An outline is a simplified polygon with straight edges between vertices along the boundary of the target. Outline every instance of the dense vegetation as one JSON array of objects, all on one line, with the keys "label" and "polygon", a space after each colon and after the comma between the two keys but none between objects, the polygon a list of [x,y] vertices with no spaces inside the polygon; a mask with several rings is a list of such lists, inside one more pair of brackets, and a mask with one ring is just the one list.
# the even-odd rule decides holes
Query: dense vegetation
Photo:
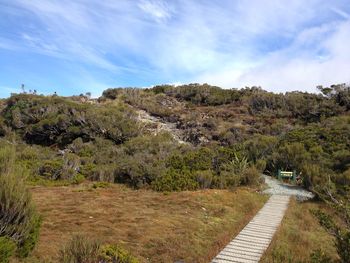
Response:
[{"label": "dense vegetation", "polygon": [[[19,159],[31,172],[32,181],[64,179],[68,182],[78,183],[85,179],[125,183],[136,188],[146,187],[162,191],[185,190],[204,188],[222,188],[247,184],[258,184],[259,171],[274,175],[277,169],[297,170],[303,176],[305,188],[318,188],[328,175],[335,184],[339,184],[338,191],[345,192],[350,155],[349,146],[349,87],[345,85],[337,85],[329,88],[319,87],[322,94],[313,94],[298,92],[279,94],[267,92],[257,87],[234,90],[225,90],[208,85],[191,84],[180,86],[165,85],[143,90],[131,88],[107,89],[99,100],[86,100],[85,96],[66,98],[51,96],[47,97],[30,94],[14,95],[1,103],[0,131],[3,143],[7,140],[15,140]],[[178,144],[171,134],[159,132],[155,135],[149,132],[149,127],[139,120],[138,113],[140,109],[169,122],[173,122],[182,133],[182,139],[188,144]]]},{"label": "dense vegetation", "polygon": [[33,249],[38,238],[41,219],[36,212],[31,200],[31,196],[26,186],[25,177],[27,173],[27,169],[20,164],[16,163],[16,154],[12,146],[6,146],[0,149],[0,262],[8,262],[9,258],[14,254],[20,257],[26,257]]},{"label": "dense vegetation", "polygon": [[[0,143],[2,148],[10,144],[15,150],[15,167],[22,167],[28,171],[28,180],[32,183],[61,184],[78,184],[86,179],[100,181],[123,183],[135,188],[147,188],[159,191],[176,191],[209,188],[228,188],[243,185],[258,185],[261,172],[274,175],[278,169],[296,170],[303,180],[303,185],[316,193],[319,198],[333,205],[343,223],[347,224],[347,231],[321,211],[313,212],[324,226],[338,239],[339,253],[349,246],[349,206],[350,160],[350,87],[344,84],[327,87],[318,87],[321,93],[290,92],[285,94],[277,94],[265,91],[258,87],[226,90],[209,85],[190,84],[181,86],[161,85],[150,89],[120,88],[106,90],[98,100],[89,99],[82,95],[68,98],[27,94],[14,95],[0,102]],[[173,123],[185,143],[179,143],[174,136],[140,120],[140,109],[158,118],[159,122]],[[348,253],[342,262],[349,259]],[[25,242],[21,239],[18,244]]]}]

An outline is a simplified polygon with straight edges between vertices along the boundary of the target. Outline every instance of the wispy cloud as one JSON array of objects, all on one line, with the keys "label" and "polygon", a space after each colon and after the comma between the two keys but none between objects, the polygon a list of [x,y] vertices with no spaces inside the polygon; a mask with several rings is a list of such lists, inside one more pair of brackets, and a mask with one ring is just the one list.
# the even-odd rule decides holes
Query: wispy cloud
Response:
[{"label": "wispy cloud", "polygon": [[350,14],[340,9],[336,8],[332,8],[333,11],[344,18],[345,19],[350,19]]},{"label": "wispy cloud", "polygon": [[229,65],[226,70],[220,70],[211,74],[205,74],[197,77],[202,82],[216,83],[225,87],[261,86],[265,88],[279,92],[283,92],[295,90],[307,90],[312,92],[316,91],[316,84],[328,85],[350,81],[349,71],[350,67],[350,46],[345,44],[350,38],[350,20],[337,23],[333,23],[303,30],[297,35],[292,43],[286,47],[267,54],[261,57],[258,63],[254,65],[247,64],[243,69],[236,65]]},{"label": "wispy cloud", "polygon": [[154,19],[158,22],[162,22],[167,20],[171,18],[171,12],[172,14],[171,8],[167,2],[164,2],[160,0],[142,0],[138,3],[138,7],[142,10],[147,14],[148,14]]},{"label": "wispy cloud", "polygon": [[[58,0],[39,1],[14,0],[9,2],[0,3],[0,52],[10,52],[8,56],[19,60],[16,65],[31,79],[45,78],[44,83],[60,83],[83,90],[87,83],[96,83],[96,94],[108,84],[115,86],[122,85],[132,85],[147,86],[158,83],[191,82],[205,82],[226,87],[241,87],[247,85],[260,85],[267,89],[278,91],[284,91],[294,89],[312,90],[318,84],[349,81],[349,57],[350,7],[345,0],[324,1],[320,0],[289,0],[287,5],[284,0],[219,1],[159,0],[80,1]],[[41,74],[40,66],[45,67],[44,63],[50,63],[49,67],[56,70],[52,73]],[[20,61],[24,57],[33,67],[20,68]],[[7,82],[0,80],[1,86],[12,82],[8,73]],[[10,67],[0,66],[0,70],[5,71]],[[7,66],[16,62],[8,59]],[[57,78],[66,78],[63,82]]]}]

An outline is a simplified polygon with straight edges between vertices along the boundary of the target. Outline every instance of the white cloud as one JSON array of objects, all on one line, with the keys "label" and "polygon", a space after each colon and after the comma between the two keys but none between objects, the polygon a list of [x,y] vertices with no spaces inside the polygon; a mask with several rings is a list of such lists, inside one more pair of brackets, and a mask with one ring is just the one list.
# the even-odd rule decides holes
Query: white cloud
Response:
[{"label": "white cloud", "polygon": [[319,40],[319,43],[315,43],[314,49],[320,49],[327,53],[326,58],[313,56],[312,52],[293,57],[289,53],[286,57],[283,51],[277,52],[272,56],[267,58],[262,66],[252,69],[241,76],[237,81],[238,83],[259,84],[268,89],[276,91],[301,90],[315,91],[315,86],[320,84],[324,85],[328,85],[350,81],[350,46],[346,44],[350,37],[350,21],[346,21],[335,25],[334,32],[329,35],[320,34],[319,36],[315,36],[314,40]]},{"label": "white cloud", "polygon": [[[350,45],[347,44],[350,38],[350,20],[339,23],[304,30],[296,37],[294,42],[288,47],[269,54],[261,60],[258,65],[249,65],[244,69],[236,71],[234,67],[230,70],[220,71],[212,75],[207,75],[198,76],[199,82],[207,82],[215,84],[219,84],[227,88],[249,86],[261,86],[266,89],[278,92],[282,92],[296,90],[306,90],[312,92],[316,91],[315,87],[320,84],[327,85],[346,82],[350,82]],[[317,55],[317,50],[322,50],[327,55],[323,56]],[[302,49],[305,46],[313,50]]]},{"label": "white cloud", "polygon": [[[0,34],[0,48],[34,52],[80,64],[87,72],[92,66],[109,73],[110,79],[106,82],[96,71],[91,71],[92,76],[91,81],[101,88],[106,86],[97,84],[108,82],[128,74],[143,79],[161,79],[165,82],[205,82],[226,87],[240,87],[248,85],[261,85],[265,88],[278,91],[297,89],[312,89],[318,84],[348,81],[349,61],[349,18],[347,0],[324,1],[320,0],[288,0],[265,0],[233,1],[147,0],[131,1],[127,0],[109,1],[30,0],[13,0],[8,5],[14,8],[7,14],[12,17],[26,17],[30,23],[21,25],[19,31],[11,34],[18,39],[7,39]],[[89,82],[80,80],[78,76],[72,76],[83,85]]]},{"label": "white cloud", "polygon": [[150,15],[158,22],[162,22],[167,20],[171,18],[171,9],[167,2],[164,2],[160,0],[140,0],[138,7],[146,13]]}]

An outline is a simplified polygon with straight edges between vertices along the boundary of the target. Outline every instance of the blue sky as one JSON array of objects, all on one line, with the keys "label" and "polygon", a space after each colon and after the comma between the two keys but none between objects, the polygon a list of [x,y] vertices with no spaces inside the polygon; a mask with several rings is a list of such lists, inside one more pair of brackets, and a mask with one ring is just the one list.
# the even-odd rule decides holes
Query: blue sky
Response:
[{"label": "blue sky", "polygon": [[212,84],[227,88],[240,88],[246,86],[258,85],[270,91],[281,92],[294,90],[315,91],[315,87],[320,84],[327,85],[350,81],[350,0],[344,0],[167,0],[29,0],[0,0],[0,97],[7,97],[12,92],[18,92],[22,82],[29,89],[36,89],[40,93],[49,94],[55,91],[62,96],[89,92],[98,97],[104,89],[111,87],[148,87],[156,84],[169,83],[175,84],[195,82]]}]

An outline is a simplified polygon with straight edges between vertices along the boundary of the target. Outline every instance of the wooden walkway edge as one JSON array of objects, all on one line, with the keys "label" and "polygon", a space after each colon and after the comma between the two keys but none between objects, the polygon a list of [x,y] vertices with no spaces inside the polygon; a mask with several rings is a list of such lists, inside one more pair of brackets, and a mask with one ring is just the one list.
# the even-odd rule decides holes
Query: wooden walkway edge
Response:
[{"label": "wooden walkway edge", "polygon": [[272,195],[264,206],[257,214],[244,228],[216,257],[212,261],[212,263],[257,263],[260,259],[270,244],[273,237],[282,220],[287,209],[290,198],[290,196],[276,195]]}]

